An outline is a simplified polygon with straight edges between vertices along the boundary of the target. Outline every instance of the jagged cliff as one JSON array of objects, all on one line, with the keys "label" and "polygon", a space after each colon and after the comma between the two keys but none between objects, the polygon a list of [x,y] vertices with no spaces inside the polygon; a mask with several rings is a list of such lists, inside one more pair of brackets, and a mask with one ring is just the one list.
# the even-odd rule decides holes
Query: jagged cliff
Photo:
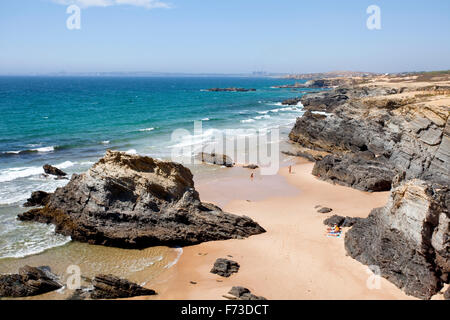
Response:
[{"label": "jagged cliff", "polygon": [[322,152],[322,156],[314,157],[316,162],[312,173],[323,180],[367,191],[391,191],[389,202],[384,207],[374,209],[366,219],[359,219],[345,235],[345,246],[349,255],[365,264],[379,266],[382,275],[409,294],[426,300],[441,290],[443,284],[449,282],[450,262],[449,210],[450,198],[449,186],[450,176],[450,85],[416,85],[396,83],[392,86],[367,84],[350,87],[342,87],[328,91],[306,95],[301,100],[306,112],[297,121],[289,136],[291,140],[301,146],[300,155],[308,154],[308,149]]}]

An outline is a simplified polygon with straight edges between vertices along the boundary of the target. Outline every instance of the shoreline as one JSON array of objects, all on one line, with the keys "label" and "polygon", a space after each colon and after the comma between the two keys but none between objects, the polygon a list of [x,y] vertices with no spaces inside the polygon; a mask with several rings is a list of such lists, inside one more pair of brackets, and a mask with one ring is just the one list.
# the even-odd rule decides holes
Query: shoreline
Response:
[{"label": "shoreline", "polygon": [[[387,280],[380,277],[380,289],[371,290],[365,285],[370,276],[366,267],[345,254],[343,238],[326,238],[326,227],[322,222],[325,218],[334,214],[339,214],[365,218],[373,208],[383,206],[388,199],[388,192],[369,193],[320,181],[311,174],[313,163],[299,158],[292,167],[293,171],[290,175],[287,167],[281,167],[276,179],[281,190],[293,188],[298,191],[296,195],[276,196],[250,201],[241,197],[228,201],[230,194],[227,188],[220,193],[208,192],[207,183],[198,182],[197,187],[204,201],[215,203],[226,203],[224,211],[240,215],[246,215],[258,222],[266,229],[266,233],[239,240],[213,241],[183,248],[183,254],[176,265],[159,276],[157,281],[147,285],[158,292],[158,296],[149,299],[164,299],[212,300],[221,299],[234,286],[243,286],[248,288],[255,294],[271,299],[413,299]],[[237,261],[241,266],[240,271],[227,279],[209,272],[217,258],[227,258]],[[317,213],[316,205],[331,207],[333,211],[328,214]],[[230,197],[243,187],[237,179]],[[254,193],[265,187],[264,181],[255,185]],[[273,177],[269,183],[275,183]]]}]

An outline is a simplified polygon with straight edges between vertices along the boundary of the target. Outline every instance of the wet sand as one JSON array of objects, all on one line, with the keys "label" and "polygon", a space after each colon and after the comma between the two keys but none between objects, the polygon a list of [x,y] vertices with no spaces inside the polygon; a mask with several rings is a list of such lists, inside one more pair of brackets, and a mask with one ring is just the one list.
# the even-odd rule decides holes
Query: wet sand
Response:
[{"label": "wet sand", "polygon": [[[301,160],[293,166],[291,175],[286,167],[282,167],[276,176],[259,176],[256,169],[253,182],[249,177],[251,170],[239,168],[230,169],[233,179],[210,181],[196,181],[196,187],[203,201],[224,205],[223,209],[228,212],[251,217],[266,229],[266,233],[245,239],[209,242],[183,248],[183,254],[176,265],[162,274],[158,283],[147,284],[159,293],[156,299],[224,299],[223,295],[236,285],[247,287],[255,294],[271,299],[412,299],[395,286],[383,278],[379,278],[379,289],[370,289],[367,282],[373,278],[367,267],[346,255],[344,247],[344,238],[330,238],[326,236],[326,226],[322,225],[325,218],[334,214],[361,217],[366,217],[373,208],[384,205],[388,197],[388,192],[376,193],[361,192],[347,187],[333,185],[319,180],[310,174],[314,163]],[[238,262],[241,266],[239,272],[228,278],[220,277],[209,272],[217,258],[229,258]],[[317,213],[317,205],[330,207],[334,210],[328,214]],[[261,195],[266,195],[262,200]]]}]

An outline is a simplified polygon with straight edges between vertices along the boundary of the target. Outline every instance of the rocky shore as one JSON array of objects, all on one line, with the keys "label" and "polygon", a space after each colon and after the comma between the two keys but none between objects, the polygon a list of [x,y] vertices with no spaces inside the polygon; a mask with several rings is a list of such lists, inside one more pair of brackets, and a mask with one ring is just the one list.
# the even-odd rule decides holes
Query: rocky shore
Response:
[{"label": "rocky shore", "polygon": [[[449,213],[450,194],[448,183],[450,179],[450,86],[448,82],[430,84],[402,82],[397,79],[395,83],[370,81],[364,84],[339,87],[329,91],[305,95],[301,100],[306,112],[298,119],[289,136],[290,140],[302,148],[298,155],[307,157],[316,161],[312,174],[323,180],[365,191],[391,191],[390,199],[386,207],[374,209],[367,219],[358,219],[345,237],[345,246],[348,254],[364,264],[378,266],[383,276],[411,295],[427,300],[442,289],[444,283],[449,283],[450,262]],[[321,157],[307,156],[317,151],[326,153]]]},{"label": "rocky shore", "polygon": [[45,207],[30,210],[18,216],[21,221],[33,221],[55,224],[56,232],[67,236],[71,236],[73,240],[95,244],[127,248],[141,248],[158,245],[177,246],[190,245],[206,241],[242,238],[265,232],[263,228],[248,217],[225,213],[217,206],[201,202],[198,192],[194,188],[193,176],[190,170],[179,164],[155,160],[151,158],[114,151],[107,151],[106,155],[85,173],[78,175],[74,174],[66,186],[58,189],[46,199]]}]

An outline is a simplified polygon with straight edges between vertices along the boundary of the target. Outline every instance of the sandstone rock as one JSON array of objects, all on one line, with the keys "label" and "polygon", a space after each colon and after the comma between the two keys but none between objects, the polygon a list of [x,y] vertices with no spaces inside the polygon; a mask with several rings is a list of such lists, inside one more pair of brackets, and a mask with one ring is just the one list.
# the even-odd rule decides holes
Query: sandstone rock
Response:
[{"label": "sandstone rock", "polygon": [[42,191],[34,191],[31,196],[24,205],[25,207],[40,206],[44,206],[48,203],[50,195],[49,193]]},{"label": "sandstone rock", "polygon": [[66,176],[67,174],[61,170],[55,167],[48,164],[45,164],[43,167],[45,173],[47,174],[54,175],[60,177]]},{"label": "sandstone rock", "polygon": [[18,216],[20,220],[36,221],[55,224],[57,233],[69,236],[74,240],[94,244],[130,248],[141,248],[159,245],[190,245],[206,241],[242,238],[265,232],[263,228],[248,217],[224,213],[219,207],[201,202],[198,194],[194,188],[193,176],[190,170],[179,164],[155,160],[151,158],[114,151],[107,151],[106,155],[84,174],[74,175],[65,187],[57,189],[50,197],[48,204],[43,209],[34,209]]},{"label": "sandstone rock", "polygon": [[297,105],[300,101],[301,103],[302,98],[293,98],[291,99],[287,99],[283,101],[282,102],[283,105]]},{"label": "sandstone rock", "polygon": [[233,160],[229,157],[225,155],[213,153],[208,153],[200,152],[196,157],[196,159],[207,163],[219,165],[228,167],[232,167],[234,165]]},{"label": "sandstone rock", "polygon": [[259,166],[254,164],[250,164],[248,165],[244,165],[243,168],[254,169],[260,168],[259,167]]},{"label": "sandstone rock", "polygon": [[122,279],[112,275],[97,275],[93,280],[94,288],[90,294],[90,298],[95,299],[110,299],[125,298],[137,296],[145,296],[156,295],[155,291],[151,289],[146,289],[141,286],[131,282],[125,279]]},{"label": "sandstone rock", "polygon": [[63,286],[59,283],[56,275],[52,274],[49,267],[35,267],[25,266],[20,268],[18,274],[14,274],[0,275],[0,297],[25,297],[38,295],[59,289]]},{"label": "sandstone rock", "polygon": [[240,267],[240,266],[237,262],[227,259],[222,258],[218,258],[215,262],[213,267],[210,272],[214,274],[217,274],[224,277],[230,277],[233,273],[237,273]]},{"label": "sandstone rock", "polygon": [[431,184],[420,180],[415,179],[406,181],[392,190],[389,201],[385,207],[374,209],[367,219],[360,219],[345,235],[345,247],[349,255],[364,264],[378,266],[383,276],[410,295],[428,300],[442,288],[442,282],[448,282],[449,266],[449,213],[448,208],[450,195],[449,188]]}]

